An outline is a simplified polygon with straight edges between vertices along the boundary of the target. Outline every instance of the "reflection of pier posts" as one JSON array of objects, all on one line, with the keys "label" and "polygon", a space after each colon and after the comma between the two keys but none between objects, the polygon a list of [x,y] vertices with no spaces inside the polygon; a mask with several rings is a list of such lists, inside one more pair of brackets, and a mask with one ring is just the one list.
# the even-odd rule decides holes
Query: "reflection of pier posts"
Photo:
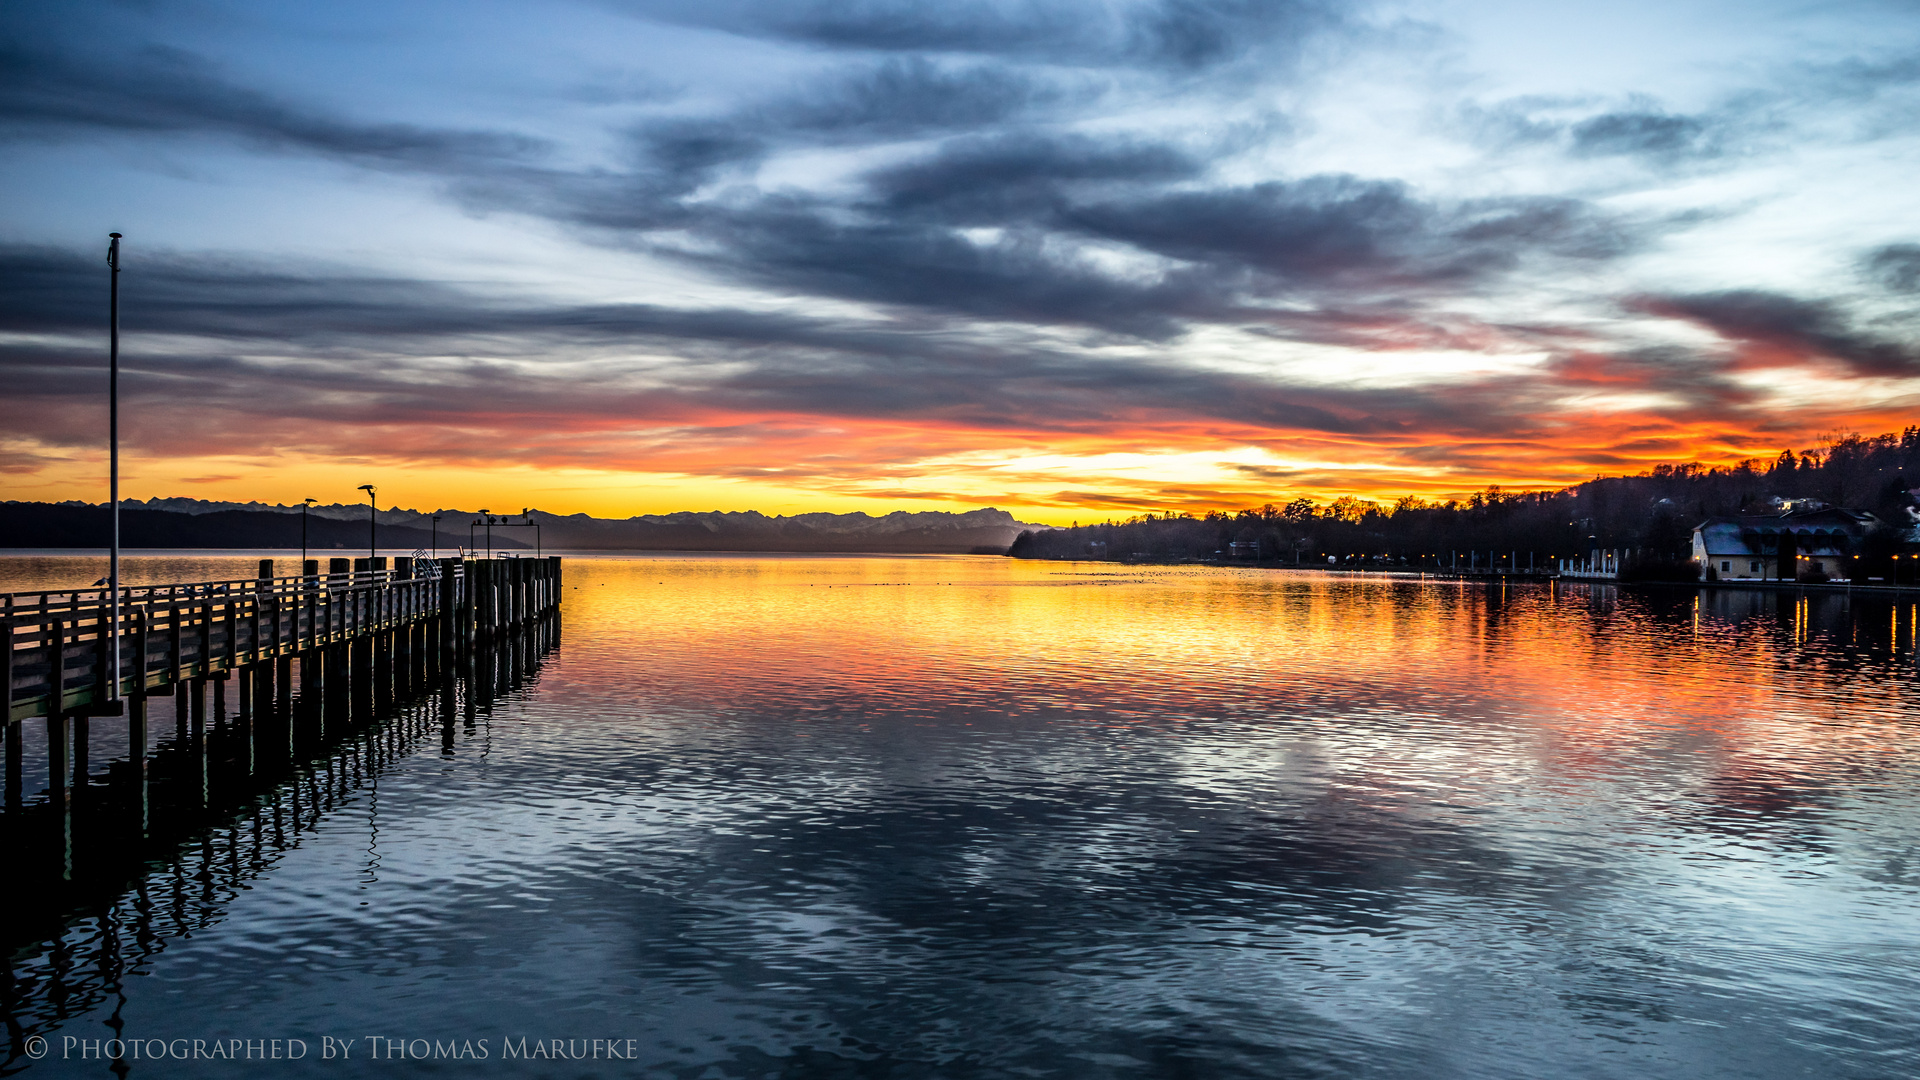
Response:
[{"label": "reflection of pier posts", "polygon": [[206,807],[210,790],[207,748],[207,707],[206,682],[205,678],[195,677],[187,681],[190,710],[190,721],[187,743],[189,758],[189,778],[197,794],[197,806]]},{"label": "reflection of pier posts", "polygon": [[88,753],[90,736],[89,720],[84,712],[74,712],[71,721],[71,732],[70,755],[72,763],[72,791],[79,792],[86,787],[90,766]]},{"label": "reflection of pier posts", "polygon": [[71,765],[67,742],[67,719],[64,714],[56,713],[47,717],[48,753],[48,803],[55,817],[53,832],[61,879],[70,881],[72,872],[72,803],[69,783]]},{"label": "reflection of pier posts", "polygon": [[147,754],[148,737],[147,732],[148,700],[143,687],[128,701],[129,745],[129,764],[132,770],[133,800],[137,810],[138,833],[142,837],[146,837],[150,824],[149,768]]},{"label": "reflection of pier posts", "polygon": [[442,756],[451,756],[455,746],[455,723],[457,711],[456,688],[453,672],[450,667],[444,669],[440,685],[440,692],[438,704],[442,731]]}]

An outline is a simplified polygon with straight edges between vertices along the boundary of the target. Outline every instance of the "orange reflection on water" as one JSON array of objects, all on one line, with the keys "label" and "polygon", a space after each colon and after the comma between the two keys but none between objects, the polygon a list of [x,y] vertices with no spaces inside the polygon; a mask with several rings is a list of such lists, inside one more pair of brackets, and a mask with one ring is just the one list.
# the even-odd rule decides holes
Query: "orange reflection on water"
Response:
[{"label": "orange reflection on water", "polygon": [[[1429,579],[1229,568],[1035,562],[988,557],[895,557],[648,554],[568,557],[562,615],[565,637],[546,684],[581,701],[660,709],[677,716],[754,713],[886,723],[936,717],[1072,719],[1109,725],[1246,724],[1249,732],[1315,731],[1383,758],[1462,754],[1465,769],[1484,742],[1509,764],[1579,779],[1668,766],[1694,773],[1709,759],[1738,759],[1788,773],[1835,754],[1855,760],[1911,750],[1910,687],[1915,606],[1855,596],[1712,589],[1622,589],[1603,585],[1473,584]],[[102,559],[80,556],[0,557],[0,589],[83,587],[104,571]],[[130,556],[128,582],[251,577],[255,554]]]},{"label": "orange reflection on water", "polygon": [[1268,725],[1337,724],[1383,730],[1431,725],[1505,732],[1525,731],[1541,759],[1578,775],[1621,766],[1620,756],[1650,746],[1762,756],[1778,765],[1867,736],[1910,744],[1902,683],[1883,679],[1898,661],[1885,604],[1837,595],[1806,597],[1725,590],[1623,590],[1608,586],[1474,585],[1427,579],[1215,568],[1046,563],[971,557],[888,558],[655,555],[570,561],[560,677],[678,709],[917,717],[965,713],[1044,717],[1079,715],[1105,723],[1255,722]]}]

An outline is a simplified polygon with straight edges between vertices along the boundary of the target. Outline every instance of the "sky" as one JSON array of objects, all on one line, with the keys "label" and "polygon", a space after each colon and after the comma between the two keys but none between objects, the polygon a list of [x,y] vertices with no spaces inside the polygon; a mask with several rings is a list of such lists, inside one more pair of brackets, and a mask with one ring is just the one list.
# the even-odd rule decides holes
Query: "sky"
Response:
[{"label": "sky", "polygon": [[467,0],[439,3],[16,0],[0,9],[0,499],[105,499],[107,232],[122,231],[122,495],[348,503],[373,482],[383,506],[532,506],[607,516],[687,510],[846,511],[1005,509],[1046,524],[1334,496],[1452,498],[1488,485],[1537,490],[1684,460],[1725,463],[1920,421],[1920,5],[1864,2],[1323,3],[1318,0],[831,0]]}]

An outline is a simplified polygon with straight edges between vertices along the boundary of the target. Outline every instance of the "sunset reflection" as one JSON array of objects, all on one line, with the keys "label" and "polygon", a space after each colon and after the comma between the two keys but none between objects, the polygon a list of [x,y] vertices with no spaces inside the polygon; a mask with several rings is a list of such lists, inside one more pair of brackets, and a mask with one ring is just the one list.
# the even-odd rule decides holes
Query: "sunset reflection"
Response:
[{"label": "sunset reflection", "polygon": [[1623,592],[1609,585],[1480,585],[1406,577],[1026,562],[986,558],[680,558],[665,556],[573,560],[564,610],[569,621],[607,629],[572,641],[556,677],[627,689],[658,707],[819,714],[939,715],[961,709],[1008,717],[1163,726],[1243,720],[1340,739],[1434,723],[1505,736],[1530,731],[1534,751],[1568,769],[1697,770],[1706,756],[1753,755],[1779,764],[1854,746],[1858,734],[1898,721],[1905,695],[1894,650],[1913,646],[1888,601],[1720,590]]}]

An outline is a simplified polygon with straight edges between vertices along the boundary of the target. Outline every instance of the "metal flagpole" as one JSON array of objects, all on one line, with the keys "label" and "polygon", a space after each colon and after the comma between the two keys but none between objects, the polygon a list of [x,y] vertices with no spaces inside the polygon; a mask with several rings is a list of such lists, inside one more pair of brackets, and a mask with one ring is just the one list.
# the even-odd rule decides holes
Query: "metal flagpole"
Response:
[{"label": "metal flagpole", "polygon": [[107,259],[110,269],[110,470],[111,538],[109,574],[111,639],[109,653],[109,701],[119,701],[121,691],[120,650],[120,585],[118,574],[120,535],[118,485],[118,296],[119,253],[121,233],[111,233]]}]

